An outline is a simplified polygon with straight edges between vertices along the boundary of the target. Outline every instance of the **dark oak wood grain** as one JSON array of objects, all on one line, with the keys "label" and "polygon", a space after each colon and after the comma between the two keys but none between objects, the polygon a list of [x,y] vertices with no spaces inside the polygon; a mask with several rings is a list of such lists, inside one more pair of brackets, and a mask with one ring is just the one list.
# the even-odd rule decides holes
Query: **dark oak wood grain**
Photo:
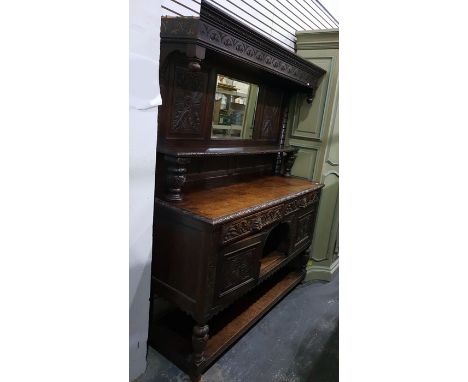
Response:
[{"label": "dark oak wood grain", "polygon": [[309,181],[299,178],[289,178],[274,176],[269,176],[245,182],[242,182],[210,189],[203,189],[189,193],[182,202],[178,203],[177,207],[187,211],[197,216],[206,221],[216,222],[229,220],[235,217],[242,217],[244,211],[250,214],[258,210],[298,197],[319,189],[323,186],[318,183]]},{"label": "dark oak wood grain", "polygon": [[[151,300],[153,305],[156,295],[172,302],[178,309],[165,317],[151,317],[149,343],[190,375],[193,381],[199,380],[203,372],[273,306],[303,279],[323,184],[290,176],[298,148],[285,146],[288,107],[291,95],[299,93],[311,100],[324,71],[278,46],[214,7],[202,1],[200,18],[162,18],[160,81],[163,104],[159,109],[157,159],[153,233],[153,256],[151,272]],[[211,139],[211,129],[218,73],[258,86],[258,97],[253,120],[252,139]]]}]

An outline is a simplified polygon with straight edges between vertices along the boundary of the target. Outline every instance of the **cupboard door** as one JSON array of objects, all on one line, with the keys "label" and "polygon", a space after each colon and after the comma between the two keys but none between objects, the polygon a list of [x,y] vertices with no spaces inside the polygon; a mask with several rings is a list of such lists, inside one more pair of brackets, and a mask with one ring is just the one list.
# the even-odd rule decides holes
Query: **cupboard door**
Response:
[{"label": "cupboard door", "polygon": [[257,283],[260,266],[260,262],[263,240],[263,235],[255,235],[257,236],[242,240],[228,247],[222,251],[218,260],[216,289],[215,298],[217,303],[223,302],[237,297],[252,287]]}]

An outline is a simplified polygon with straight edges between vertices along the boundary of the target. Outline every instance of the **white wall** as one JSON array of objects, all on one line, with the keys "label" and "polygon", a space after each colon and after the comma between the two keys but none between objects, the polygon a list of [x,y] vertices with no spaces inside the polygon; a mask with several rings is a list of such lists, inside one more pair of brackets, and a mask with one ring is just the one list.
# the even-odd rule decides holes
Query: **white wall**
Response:
[{"label": "white wall", "polygon": [[[211,3],[226,11],[227,13],[271,39],[288,50],[294,51],[296,38],[295,31],[337,28],[338,24],[322,5],[323,3],[313,0],[207,0]],[[162,0],[162,9],[163,15],[172,16],[199,16],[201,0]],[[337,0],[326,0],[336,4]]]},{"label": "white wall", "polygon": [[159,62],[161,5],[159,0],[130,0],[130,115],[129,128],[130,156],[129,160],[130,228],[129,259],[130,265],[129,286],[130,302],[129,328],[130,340],[130,380],[134,379],[144,372],[146,367],[151,257],[155,167],[157,130],[157,105],[160,101],[159,92]]}]

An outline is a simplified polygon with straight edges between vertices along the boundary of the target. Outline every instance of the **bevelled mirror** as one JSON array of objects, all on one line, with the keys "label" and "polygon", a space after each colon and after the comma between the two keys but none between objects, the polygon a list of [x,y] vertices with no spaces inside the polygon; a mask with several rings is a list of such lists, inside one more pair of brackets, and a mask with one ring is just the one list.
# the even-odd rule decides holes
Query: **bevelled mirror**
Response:
[{"label": "bevelled mirror", "polygon": [[252,139],[253,133],[255,114],[259,89],[258,85],[241,81],[218,73],[217,79],[213,113],[211,139]]}]

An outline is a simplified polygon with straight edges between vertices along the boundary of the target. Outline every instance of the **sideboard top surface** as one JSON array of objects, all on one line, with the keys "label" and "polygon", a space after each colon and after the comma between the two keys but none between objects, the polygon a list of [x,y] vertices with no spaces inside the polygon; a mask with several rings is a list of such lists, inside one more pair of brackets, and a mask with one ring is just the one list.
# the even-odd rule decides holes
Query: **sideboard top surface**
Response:
[{"label": "sideboard top surface", "polygon": [[202,189],[190,192],[185,195],[183,201],[175,203],[168,203],[158,199],[156,201],[169,207],[185,210],[189,214],[198,219],[214,224],[222,223],[263,209],[322,188],[322,184],[316,182],[294,177],[268,176],[252,180],[208,189]]}]

